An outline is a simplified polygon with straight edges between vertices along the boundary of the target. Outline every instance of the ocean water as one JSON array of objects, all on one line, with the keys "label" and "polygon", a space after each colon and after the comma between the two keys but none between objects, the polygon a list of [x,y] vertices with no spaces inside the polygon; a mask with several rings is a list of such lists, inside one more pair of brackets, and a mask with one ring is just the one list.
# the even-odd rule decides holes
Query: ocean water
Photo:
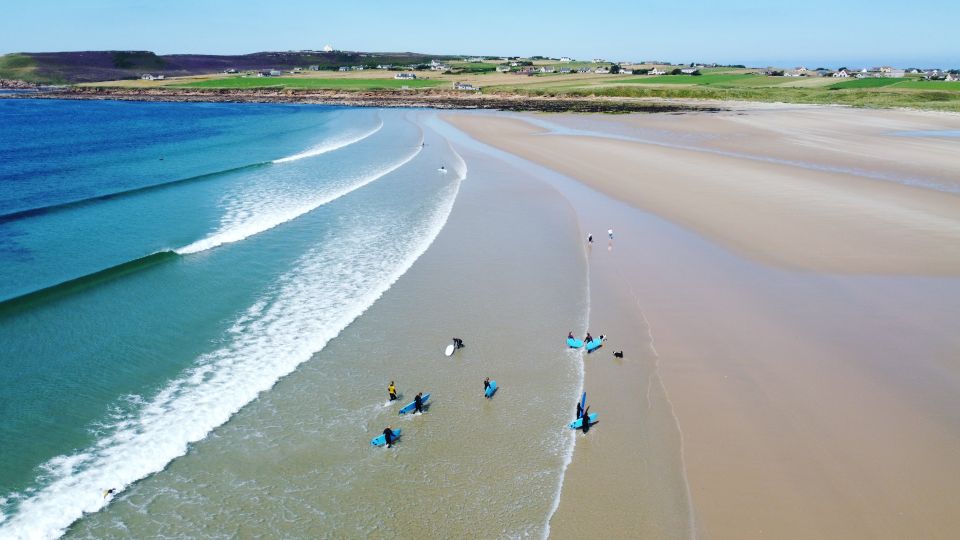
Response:
[{"label": "ocean water", "polygon": [[[496,276],[476,275],[475,267],[428,251],[449,221],[469,167],[444,137],[442,125],[429,112],[248,104],[189,104],[0,100],[0,370],[0,537],[41,538],[75,536],[384,535],[433,524],[439,534],[466,535],[498,511],[496,537],[543,534],[573,442],[563,426],[582,376],[577,358],[550,343],[549,329],[586,326],[585,270],[579,256],[565,254],[566,239],[579,237],[571,219],[555,218],[559,244],[517,245],[509,268],[524,257],[572,270],[546,282],[535,268]],[[454,400],[484,371],[440,370],[422,360],[429,350],[440,350],[453,327],[428,346],[423,328],[411,330],[411,306],[427,306],[421,324],[438,328],[455,319],[496,336],[535,332],[544,337],[516,345],[469,349],[511,378],[495,402]],[[392,453],[371,451],[368,441],[395,415],[384,402],[385,379],[396,378],[409,399],[413,374],[438,402],[428,416],[403,420],[405,443]],[[475,313],[461,313],[443,302],[449,291],[430,291],[454,270],[469,280],[457,289],[481,299]],[[499,231],[533,226],[565,205],[557,195],[520,219],[505,205]],[[542,319],[517,324],[507,332],[490,320],[525,308],[546,313]],[[492,404],[510,401],[523,419],[504,426]],[[490,291],[528,282],[522,294],[490,300]],[[480,465],[493,482],[474,482]],[[414,434],[432,429],[434,444]],[[476,226],[460,222],[460,239]],[[416,346],[395,347],[406,334]],[[410,491],[419,492],[417,503],[403,502]],[[470,427],[480,414],[490,425]]]}]

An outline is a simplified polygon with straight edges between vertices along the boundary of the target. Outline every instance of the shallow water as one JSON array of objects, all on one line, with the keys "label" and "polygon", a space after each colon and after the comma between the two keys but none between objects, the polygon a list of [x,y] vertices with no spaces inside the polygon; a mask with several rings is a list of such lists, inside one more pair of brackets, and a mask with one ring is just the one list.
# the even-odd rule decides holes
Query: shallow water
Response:
[{"label": "shallow water", "polygon": [[[463,161],[444,139],[430,113],[302,107],[310,117],[318,117],[318,134],[294,122],[288,127],[305,137],[299,148],[258,149],[257,165],[163,188],[97,199],[104,192],[132,186],[129,179],[83,188],[94,200],[77,205],[54,181],[47,201],[68,206],[11,217],[0,225],[21,249],[1,252],[8,297],[59,283],[54,292],[2,303],[0,339],[7,378],[0,391],[4,464],[0,472],[3,536],[55,537],[76,519],[69,533],[81,537],[270,535],[275,536],[408,536],[427,527],[445,536],[465,536],[496,523],[492,536],[542,535],[571,446],[568,403],[580,385],[579,357],[563,348],[564,331],[586,324],[585,268],[576,245],[576,225],[562,197],[535,182],[482,162]],[[408,401],[418,389],[434,394],[427,414],[400,419],[385,401],[388,380],[395,380]],[[395,449],[373,449],[368,442],[388,424],[404,429]],[[440,353],[452,334],[464,338],[468,347],[448,359]],[[501,389],[492,401],[482,398],[482,377],[497,379]],[[230,109],[232,121],[241,119],[258,105]],[[160,251],[163,255],[117,269],[117,265]],[[118,496],[103,499],[107,488],[120,488]],[[533,234],[545,226],[556,235]]]}]

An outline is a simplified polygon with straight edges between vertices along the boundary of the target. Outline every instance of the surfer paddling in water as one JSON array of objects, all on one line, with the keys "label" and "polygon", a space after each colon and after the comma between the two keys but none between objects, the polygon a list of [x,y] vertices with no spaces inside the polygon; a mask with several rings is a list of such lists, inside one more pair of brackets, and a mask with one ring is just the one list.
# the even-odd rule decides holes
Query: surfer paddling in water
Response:
[{"label": "surfer paddling in water", "polygon": [[459,349],[464,348],[464,344],[462,339],[454,337],[452,339],[454,347],[455,350]]}]

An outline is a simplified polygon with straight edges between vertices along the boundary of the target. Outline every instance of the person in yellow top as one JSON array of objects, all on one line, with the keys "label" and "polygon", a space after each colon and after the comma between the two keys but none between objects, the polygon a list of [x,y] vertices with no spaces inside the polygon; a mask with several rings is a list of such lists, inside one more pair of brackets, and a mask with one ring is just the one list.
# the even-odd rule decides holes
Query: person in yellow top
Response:
[{"label": "person in yellow top", "polygon": [[388,387],[388,390],[390,401],[393,401],[398,399],[394,381],[391,381]]}]

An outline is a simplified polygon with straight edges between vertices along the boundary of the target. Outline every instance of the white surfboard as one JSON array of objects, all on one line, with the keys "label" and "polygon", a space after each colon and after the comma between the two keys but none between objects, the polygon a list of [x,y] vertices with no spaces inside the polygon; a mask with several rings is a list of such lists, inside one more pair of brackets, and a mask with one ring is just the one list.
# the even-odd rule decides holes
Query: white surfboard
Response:
[{"label": "white surfboard", "polygon": [[447,355],[448,357],[452,355],[455,349],[454,345],[452,343],[446,346],[444,353],[446,357]]}]

